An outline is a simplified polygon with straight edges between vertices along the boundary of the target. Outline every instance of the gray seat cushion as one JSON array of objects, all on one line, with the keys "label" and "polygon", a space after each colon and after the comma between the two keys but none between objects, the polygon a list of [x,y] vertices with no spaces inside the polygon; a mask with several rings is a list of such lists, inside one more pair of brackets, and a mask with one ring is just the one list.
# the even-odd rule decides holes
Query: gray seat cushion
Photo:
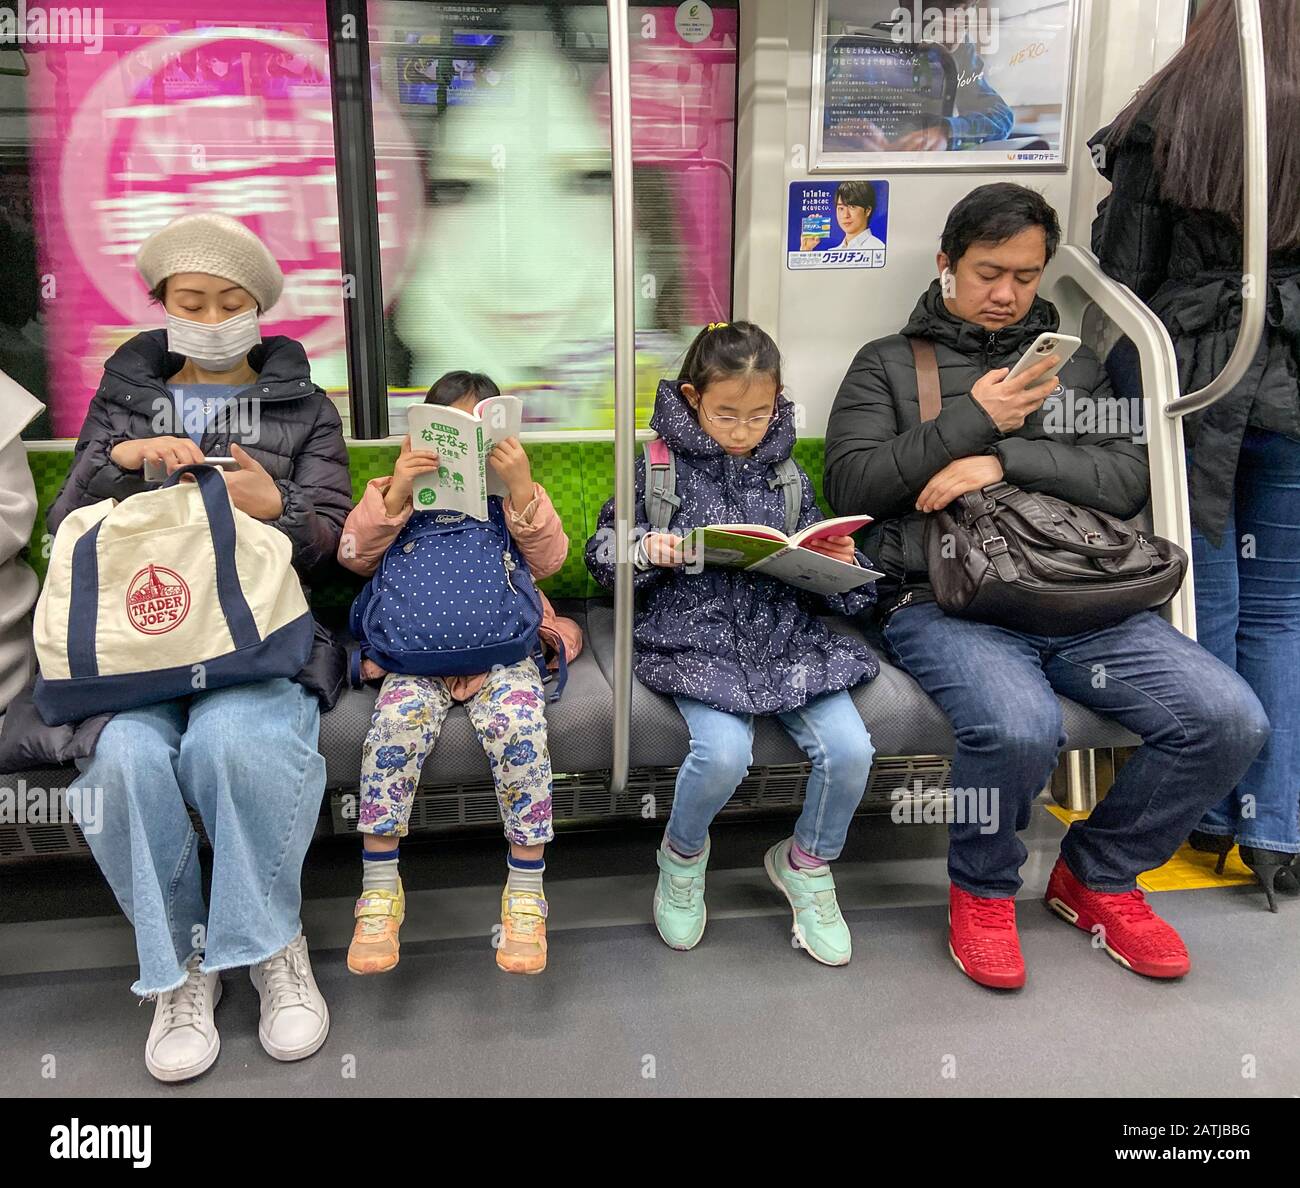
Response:
[{"label": "gray seat cushion", "polygon": [[[596,660],[589,636],[578,659],[569,667],[567,684],[559,701],[547,704],[548,744],[553,770],[559,774],[608,770],[612,761],[612,692]],[[322,717],[320,748],[327,764],[327,783],[329,788],[355,788],[359,782],[362,744],[370,725],[378,688],[369,685],[361,690],[347,689],[333,710]],[[436,746],[421,775],[420,788],[492,779],[490,767],[463,705],[455,705],[449,713]],[[584,626],[585,610],[582,601],[556,602],[557,613]]]},{"label": "gray seat cushion", "polygon": [[[881,658],[879,677],[853,689],[851,696],[871,734],[876,753],[882,756],[951,755],[955,744],[951,728],[940,709],[908,674]],[[689,746],[689,733],[671,698],[651,691],[633,680],[630,762],[632,767],[676,767]],[[1066,698],[1061,699],[1070,749],[1095,749],[1137,745],[1141,741],[1117,724]],[[773,717],[756,722],[753,762],[763,765],[805,762],[806,757]],[[614,622],[612,605],[605,599],[587,603],[588,642],[607,679],[613,680]],[[858,625],[846,619],[829,617],[826,622],[834,629],[866,639]]]}]

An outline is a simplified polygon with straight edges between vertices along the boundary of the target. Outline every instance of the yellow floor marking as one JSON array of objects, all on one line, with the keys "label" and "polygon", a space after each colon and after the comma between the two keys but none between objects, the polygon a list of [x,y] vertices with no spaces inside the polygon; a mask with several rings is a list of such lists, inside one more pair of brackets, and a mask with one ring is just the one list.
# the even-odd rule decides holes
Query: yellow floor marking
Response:
[{"label": "yellow floor marking", "polygon": [[[1184,843],[1170,860],[1160,867],[1144,873],[1137,880],[1140,887],[1147,891],[1163,891],[1201,889],[1242,885],[1254,882],[1254,876],[1241,861],[1236,847],[1230,853],[1222,875],[1217,875],[1214,870],[1218,855],[1198,852]],[[1075,821],[1085,819],[1088,813],[1071,811],[1055,804],[1048,804],[1047,811],[1067,826]]]}]

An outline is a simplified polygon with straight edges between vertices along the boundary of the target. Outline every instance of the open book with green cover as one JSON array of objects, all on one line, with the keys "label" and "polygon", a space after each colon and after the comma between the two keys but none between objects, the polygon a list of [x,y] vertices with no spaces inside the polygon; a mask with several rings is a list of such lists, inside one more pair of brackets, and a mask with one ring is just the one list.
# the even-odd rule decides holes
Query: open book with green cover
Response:
[{"label": "open book with green cover", "polygon": [[739,568],[764,573],[797,587],[821,594],[844,593],[885,576],[880,572],[837,560],[807,547],[810,542],[834,536],[851,535],[873,520],[868,516],[848,516],[820,521],[789,537],[778,529],[764,525],[742,524],[711,525],[694,529],[683,540],[687,565],[702,559],[704,564]]},{"label": "open book with green cover", "polygon": [[496,443],[519,434],[522,417],[522,402],[517,396],[503,395],[479,402],[471,413],[450,407],[426,404],[412,405],[407,414],[412,449],[432,450],[439,455],[439,469],[417,477],[412,484],[412,499],[415,510],[447,510],[464,512],[474,518],[486,521],[488,514],[487,498],[492,495],[505,497],[509,489],[488,464],[488,456]]}]

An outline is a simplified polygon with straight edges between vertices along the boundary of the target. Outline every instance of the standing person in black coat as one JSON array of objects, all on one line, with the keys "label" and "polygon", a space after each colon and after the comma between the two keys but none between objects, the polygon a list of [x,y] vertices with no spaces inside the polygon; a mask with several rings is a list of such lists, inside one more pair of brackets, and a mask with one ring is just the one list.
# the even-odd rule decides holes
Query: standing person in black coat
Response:
[{"label": "standing person in black coat", "polygon": [[[1249,681],[1269,716],[1273,733],[1256,761],[1224,799],[1209,810],[1190,839],[1195,848],[1225,856],[1236,841],[1276,911],[1274,890],[1300,891],[1296,854],[1300,851],[1300,709],[1292,687],[1300,663],[1300,252],[1300,0],[1268,0],[1261,8],[1269,132],[1269,276],[1243,279],[1241,208],[1243,168],[1241,78],[1232,0],[1212,0],[1197,17],[1184,47],[1092,141],[1095,161],[1113,186],[1093,226],[1093,247],[1104,270],[1133,289],[1163,320],[1173,339],[1183,391],[1199,389],[1217,377],[1233,349],[1241,319],[1243,282],[1257,286],[1268,304],[1264,337],[1247,375],[1231,393],[1186,421],[1198,638],[1207,649]],[[1125,342],[1110,361],[1120,383],[1120,361],[1133,352]]]},{"label": "standing person in black coat", "polygon": [[[300,1059],[317,1051],[328,1033],[329,1014],[312,974],[299,918],[301,866],[317,820],[326,769],[318,748],[320,709],[314,690],[327,696],[336,679],[325,673],[332,650],[325,636],[297,681],[282,678],[217,689],[116,714],[101,729],[92,756],[78,758],[83,793],[99,798],[99,820],[82,822],[87,842],[135,930],[141,973],[132,990],[157,1002],[145,1054],[148,1070],[161,1081],[180,1081],[200,1074],[215,1061],[220,1046],[213,1013],[221,988],[218,970],[247,966],[262,999],[259,1037],[268,1054],[279,1060]],[[303,574],[334,554],[352,500],[346,453],[338,411],[312,382],[303,346],[288,337],[261,338],[257,319],[277,301],[283,285],[281,270],[261,240],[239,222],[219,215],[190,215],[176,220],[144,241],[137,258],[139,270],[166,314],[166,329],[141,333],[114,352],[86,415],[71,471],[47,518],[52,533],[71,510],[107,498],[124,499],[150,486],[145,464],[161,464],[168,473],[207,456],[233,455],[240,469],[225,474],[231,500],[240,511],[280,528],[292,541],[294,566]],[[197,845],[187,809],[197,809],[214,850],[210,904],[203,901]]]},{"label": "standing person in black coat", "polygon": [[[1112,627],[1075,634],[1036,635],[946,615],[934,601],[922,539],[925,517],[965,493],[1002,482],[1131,518],[1147,502],[1148,470],[1145,449],[1116,429],[1096,429],[1117,410],[1096,354],[1082,349],[1054,376],[1055,356],[1009,381],[1009,368],[1041,332],[1058,328],[1058,312],[1036,292],[1060,235],[1056,212],[1038,193],[1013,184],[976,188],[950,212],[936,260],[942,275],[921,298],[902,333],[869,343],[856,355],[836,398],[827,428],[825,489],[836,514],[867,513],[877,518],[864,544],[891,580],[879,583],[884,639],[895,658],[943,708],[957,736],[951,780],[963,803],[992,803],[992,819],[958,821],[950,827],[950,950],[960,968],[981,985],[1014,989],[1025,981],[1013,906],[1027,852],[1018,836],[1066,741],[1057,692],[1121,722],[1145,741],[1089,818],[1070,826],[1048,885],[1048,906],[1081,929],[1103,928],[1108,952],[1128,968],[1152,977],[1181,977],[1191,965],[1179,934],[1150,910],[1135,876],[1166,861],[1207,806],[1235,784],[1258,752],[1269,726],[1257,699],[1242,679],[1151,611],[1135,614]],[[942,398],[939,416],[922,423],[910,336],[935,344]]]}]

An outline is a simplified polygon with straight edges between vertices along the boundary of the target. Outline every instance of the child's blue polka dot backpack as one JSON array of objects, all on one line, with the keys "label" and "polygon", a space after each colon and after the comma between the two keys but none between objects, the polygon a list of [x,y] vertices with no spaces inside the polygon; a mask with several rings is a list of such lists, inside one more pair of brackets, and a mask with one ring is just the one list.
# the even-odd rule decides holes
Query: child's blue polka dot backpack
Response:
[{"label": "child's blue polka dot backpack", "polygon": [[[549,676],[539,636],[543,615],[540,595],[508,529],[500,498],[490,497],[487,521],[448,511],[415,511],[384,555],[379,567],[350,607],[350,630],[361,647],[351,658],[352,682],[359,686],[361,659],[370,659],[387,671],[408,675],[474,675],[534,657],[544,682]],[[559,678],[550,699],[558,699],[568,673],[561,648]]]}]

